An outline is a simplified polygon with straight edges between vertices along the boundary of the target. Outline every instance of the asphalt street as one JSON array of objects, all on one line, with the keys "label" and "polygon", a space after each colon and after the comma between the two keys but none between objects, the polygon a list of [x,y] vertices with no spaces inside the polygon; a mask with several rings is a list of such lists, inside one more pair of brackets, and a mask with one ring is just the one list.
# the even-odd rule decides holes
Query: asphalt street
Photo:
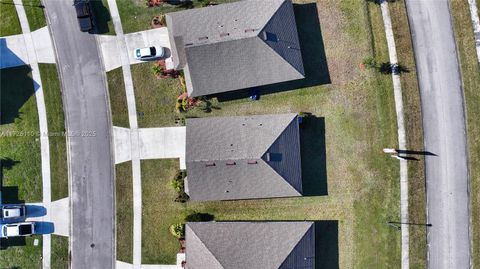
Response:
[{"label": "asphalt street", "polygon": [[428,244],[428,267],[433,269],[470,268],[469,207],[468,174],[466,132],[464,110],[463,93],[450,12],[448,0],[406,0],[407,8],[412,35],[421,94],[425,150],[433,153],[438,156],[426,156],[426,178],[428,222],[433,225],[428,230],[427,240]]},{"label": "asphalt street", "polygon": [[71,218],[70,235],[71,259],[71,268],[75,269],[86,268],[113,268],[115,257],[114,188],[113,161],[111,151],[111,124],[104,71],[94,35],[80,32],[74,8],[71,1],[43,0],[49,23],[57,58],[57,66],[60,72],[62,87],[67,129],[70,136],[68,140]]}]

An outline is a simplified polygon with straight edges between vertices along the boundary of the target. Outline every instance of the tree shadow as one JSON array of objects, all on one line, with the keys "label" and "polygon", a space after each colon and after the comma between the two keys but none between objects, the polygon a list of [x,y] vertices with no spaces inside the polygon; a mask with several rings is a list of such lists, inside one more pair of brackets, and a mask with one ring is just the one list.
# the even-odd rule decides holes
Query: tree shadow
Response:
[{"label": "tree shadow", "polygon": [[381,63],[377,68],[380,73],[385,74],[392,74],[399,75],[402,73],[409,73],[410,71],[408,68],[400,64],[392,64],[389,62],[383,62],[385,63]]},{"label": "tree shadow", "polygon": [[321,221],[314,221],[315,237],[315,269],[339,269],[339,258],[338,235],[338,220],[325,220]]},{"label": "tree shadow", "polygon": [[35,90],[40,86],[32,80],[31,73],[31,68],[26,65],[22,65],[22,66],[0,69],[0,81],[1,85],[0,96],[0,124],[6,124],[13,123],[16,118],[21,118],[20,108],[35,94]]},{"label": "tree shadow", "polygon": [[[279,83],[257,87],[261,94],[270,94],[278,92],[288,91],[325,84],[330,84],[331,82],[320,24],[317,6],[316,3],[310,3],[306,4],[293,4],[298,34],[305,73],[305,78],[303,79]],[[217,97],[219,101],[227,101],[249,97],[250,88],[240,90],[213,95],[208,97]]]},{"label": "tree shadow", "polygon": [[98,34],[104,34],[109,32],[109,29],[108,22],[111,21],[111,16],[108,8],[104,6],[102,1],[100,0],[94,0],[90,2],[95,21],[95,33]]},{"label": "tree shadow", "polygon": [[327,177],[326,158],[325,127],[325,119],[322,117],[308,116],[303,118],[303,121],[300,125],[300,139],[301,157],[302,179],[303,196],[313,196],[328,195]]}]

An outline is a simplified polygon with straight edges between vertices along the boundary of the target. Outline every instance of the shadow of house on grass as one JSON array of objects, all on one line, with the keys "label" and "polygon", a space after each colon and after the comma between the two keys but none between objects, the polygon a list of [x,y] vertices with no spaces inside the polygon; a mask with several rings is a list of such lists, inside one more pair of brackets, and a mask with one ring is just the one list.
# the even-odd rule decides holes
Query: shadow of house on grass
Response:
[{"label": "shadow of house on grass", "polygon": [[6,124],[13,123],[16,118],[21,118],[20,110],[23,106],[30,98],[34,98],[35,91],[39,88],[39,84],[33,81],[31,74],[31,68],[26,65],[22,65],[22,66],[0,69],[0,82],[1,86],[0,93],[0,124]]},{"label": "shadow of house on grass", "polygon": [[111,16],[108,8],[104,6],[102,1],[100,0],[95,0],[90,2],[91,4],[92,11],[95,17],[95,33],[98,34],[103,34],[108,33],[110,29],[109,30],[108,22],[111,21]]},{"label": "shadow of house on grass", "polygon": [[321,221],[314,221],[315,237],[315,269],[339,269],[339,258],[338,235],[338,220],[323,220]]},{"label": "shadow of house on grass", "polygon": [[[331,83],[320,24],[318,11],[316,3],[310,3],[306,4],[295,4],[293,5],[299,38],[303,63],[305,72],[305,79],[296,80],[257,87],[260,94],[268,94],[316,86]],[[220,102],[238,99],[246,98],[250,96],[250,88],[213,95],[207,97],[217,97]],[[272,67],[273,72],[276,67]]]},{"label": "shadow of house on grass", "polygon": [[326,155],[325,130],[325,119],[322,117],[316,117],[312,115],[303,118],[303,122],[300,126],[300,144],[302,176],[302,187],[304,196],[313,196],[328,195],[327,178]]}]

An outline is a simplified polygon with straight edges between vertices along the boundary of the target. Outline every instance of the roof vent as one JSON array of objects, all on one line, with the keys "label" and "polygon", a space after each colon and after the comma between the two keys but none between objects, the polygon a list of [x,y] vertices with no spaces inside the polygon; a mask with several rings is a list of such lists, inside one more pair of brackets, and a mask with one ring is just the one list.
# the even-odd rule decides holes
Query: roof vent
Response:
[{"label": "roof vent", "polygon": [[232,161],[228,161],[227,160],[226,165],[230,165],[228,166],[232,165],[236,165],[236,162]]},{"label": "roof vent", "polygon": [[204,37],[199,37],[198,40],[203,41],[208,40],[208,36],[202,36]]},{"label": "roof vent", "polygon": [[255,160],[248,160],[248,162],[246,163],[251,164],[255,164],[259,163]]},{"label": "roof vent", "polygon": [[220,37],[226,37],[230,35],[229,33],[222,33],[221,32]]},{"label": "roof vent", "polygon": [[215,166],[215,163],[213,162],[208,162],[204,165],[207,167],[210,167]]},{"label": "roof vent", "polygon": [[189,43],[185,44],[185,47],[192,46],[194,44],[192,43]]},{"label": "roof vent", "polygon": [[254,32],[255,30],[256,29],[248,28],[250,29],[245,29],[245,33]]}]

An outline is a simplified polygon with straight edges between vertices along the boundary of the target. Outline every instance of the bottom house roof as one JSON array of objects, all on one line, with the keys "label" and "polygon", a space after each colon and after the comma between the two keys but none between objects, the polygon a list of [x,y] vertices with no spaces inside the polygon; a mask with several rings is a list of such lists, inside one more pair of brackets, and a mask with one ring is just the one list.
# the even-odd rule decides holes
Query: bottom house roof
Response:
[{"label": "bottom house roof", "polygon": [[188,269],[241,269],[245,268],[278,269],[297,268],[314,269],[315,257],[315,238],[313,222],[198,222],[186,224],[186,265]]}]

